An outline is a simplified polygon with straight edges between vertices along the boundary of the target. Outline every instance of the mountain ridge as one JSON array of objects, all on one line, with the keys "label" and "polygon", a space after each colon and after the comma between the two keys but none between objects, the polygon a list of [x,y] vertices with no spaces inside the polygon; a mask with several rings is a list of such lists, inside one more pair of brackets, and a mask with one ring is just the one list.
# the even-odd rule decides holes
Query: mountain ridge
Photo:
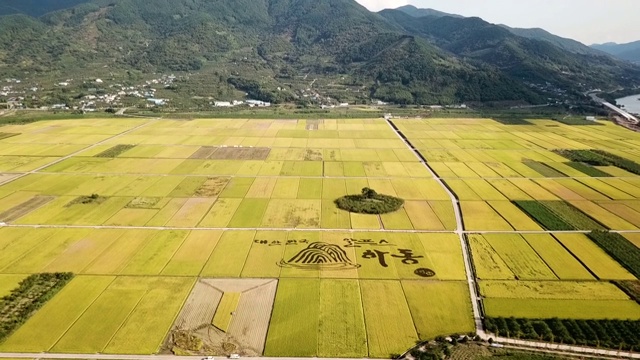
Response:
[{"label": "mountain ridge", "polygon": [[414,17],[396,9],[373,13],[351,0],[155,0],[153,7],[145,0],[87,0],[71,8],[58,10],[36,18],[25,15],[0,16],[0,46],[7,50],[0,55],[0,76],[15,76],[22,74],[55,74],[94,73],[99,69],[122,70],[129,76],[172,71],[206,75],[211,78],[207,88],[219,95],[239,91],[256,95],[266,101],[279,102],[302,101],[302,94],[291,83],[300,74],[331,79],[346,88],[352,88],[350,98],[374,98],[404,104],[413,104],[508,101],[543,103],[561,87],[565,92],[578,94],[594,87],[619,87],[640,81],[640,69],[614,60],[607,55],[578,54],[567,52],[549,42],[518,36],[503,28],[476,18],[465,18],[445,15]]},{"label": "mountain ridge", "polygon": [[595,44],[591,45],[592,48],[608,53],[618,58],[640,64],[640,41],[636,41],[634,42],[620,44],[611,42],[602,44]]}]

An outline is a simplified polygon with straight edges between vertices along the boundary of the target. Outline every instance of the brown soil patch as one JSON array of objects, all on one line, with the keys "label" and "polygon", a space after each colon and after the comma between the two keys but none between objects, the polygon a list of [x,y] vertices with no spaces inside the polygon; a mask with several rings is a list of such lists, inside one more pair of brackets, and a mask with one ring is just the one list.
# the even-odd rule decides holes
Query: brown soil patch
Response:
[{"label": "brown soil patch", "polygon": [[266,160],[270,153],[271,149],[269,148],[262,148],[219,148],[208,158],[215,160]]},{"label": "brown soil patch", "polygon": [[190,159],[207,159],[218,149],[215,147],[205,146],[201,146],[195,153],[190,156]]},{"label": "brown soil patch", "polygon": [[7,181],[16,177],[17,176],[19,175],[15,174],[0,174],[0,183],[6,181]]},{"label": "brown soil patch", "polygon": [[14,221],[27,214],[55,199],[55,197],[51,196],[35,196],[27,201],[8,210],[0,214],[0,222],[4,222],[6,223]]},{"label": "brown soil patch", "polygon": [[[231,353],[236,353],[246,356],[260,356],[263,352],[277,286],[277,279],[202,279],[196,285],[176,321],[170,335],[163,348],[165,353],[170,351],[196,355],[227,355]],[[238,292],[242,293],[240,301],[232,319],[227,334],[215,328],[211,323],[220,300],[224,292]],[[175,339],[183,338],[185,333],[202,340],[203,345],[201,349],[197,351],[184,349],[176,349]]]},{"label": "brown soil patch", "polygon": [[226,177],[213,177],[215,178],[210,178],[205,181],[201,187],[196,190],[195,195],[197,197],[217,197],[222,191],[226,187],[230,180],[230,178]]}]

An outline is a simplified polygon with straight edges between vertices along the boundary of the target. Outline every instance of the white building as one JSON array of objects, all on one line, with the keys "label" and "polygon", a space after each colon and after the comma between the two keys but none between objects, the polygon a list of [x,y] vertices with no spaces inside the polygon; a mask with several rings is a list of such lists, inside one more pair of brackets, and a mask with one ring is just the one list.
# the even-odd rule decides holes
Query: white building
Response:
[{"label": "white building", "polygon": [[215,101],[214,104],[215,107],[230,107],[233,105],[229,102],[223,101]]},{"label": "white building", "polygon": [[257,100],[247,100],[246,103],[247,104],[251,107],[270,107],[271,105],[271,103]]}]

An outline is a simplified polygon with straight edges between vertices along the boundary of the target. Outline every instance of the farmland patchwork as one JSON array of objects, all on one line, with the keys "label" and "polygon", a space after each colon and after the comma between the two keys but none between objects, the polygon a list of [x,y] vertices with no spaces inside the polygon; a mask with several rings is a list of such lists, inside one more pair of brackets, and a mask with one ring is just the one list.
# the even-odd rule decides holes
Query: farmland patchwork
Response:
[{"label": "farmland patchwork", "polygon": [[[383,120],[191,120],[60,120],[4,127],[0,139],[0,297],[5,296],[30,274],[69,273],[76,275],[21,326],[9,329],[0,343],[0,352],[26,352],[136,354],[172,353],[198,355],[239,353],[252,356],[385,358],[405,351],[419,340],[476,330],[470,288],[478,290],[489,329],[502,335],[513,326],[551,328],[555,317],[565,326],[609,319],[640,321],[640,305],[632,297],[639,271],[640,217],[640,135],[606,123],[595,131],[540,119],[511,126],[491,120],[446,119],[394,120],[392,125]],[[348,212],[337,207],[334,200],[354,194],[365,208],[379,208],[381,199],[392,197],[403,200],[399,210],[380,214]],[[462,218],[458,225],[455,207],[459,202]],[[463,252],[468,245],[471,262],[466,264]],[[375,196],[364,188],[389,197]]]}]

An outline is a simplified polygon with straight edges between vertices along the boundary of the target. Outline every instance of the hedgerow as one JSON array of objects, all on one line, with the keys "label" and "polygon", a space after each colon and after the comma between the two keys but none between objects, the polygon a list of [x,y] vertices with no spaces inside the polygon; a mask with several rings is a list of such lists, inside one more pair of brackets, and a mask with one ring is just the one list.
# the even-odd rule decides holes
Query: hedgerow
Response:
[{"label": "hedgerow", "polygon": [[499,336],[523,339],[546,341],[567,344],[574,344],[628,350],[637,350],[640,346],[640,320],[596,320],[548,319],[498,318],[487,317],[484,321],[486,330]]},{"label": "hedgerow", "polygon": [[0,299],[0,343],[20,326],[60,290],[73,278],[73,274],[69,273],[44,273],[31,275],[22,281],[17,288],[13,290],[10,294]]}]

